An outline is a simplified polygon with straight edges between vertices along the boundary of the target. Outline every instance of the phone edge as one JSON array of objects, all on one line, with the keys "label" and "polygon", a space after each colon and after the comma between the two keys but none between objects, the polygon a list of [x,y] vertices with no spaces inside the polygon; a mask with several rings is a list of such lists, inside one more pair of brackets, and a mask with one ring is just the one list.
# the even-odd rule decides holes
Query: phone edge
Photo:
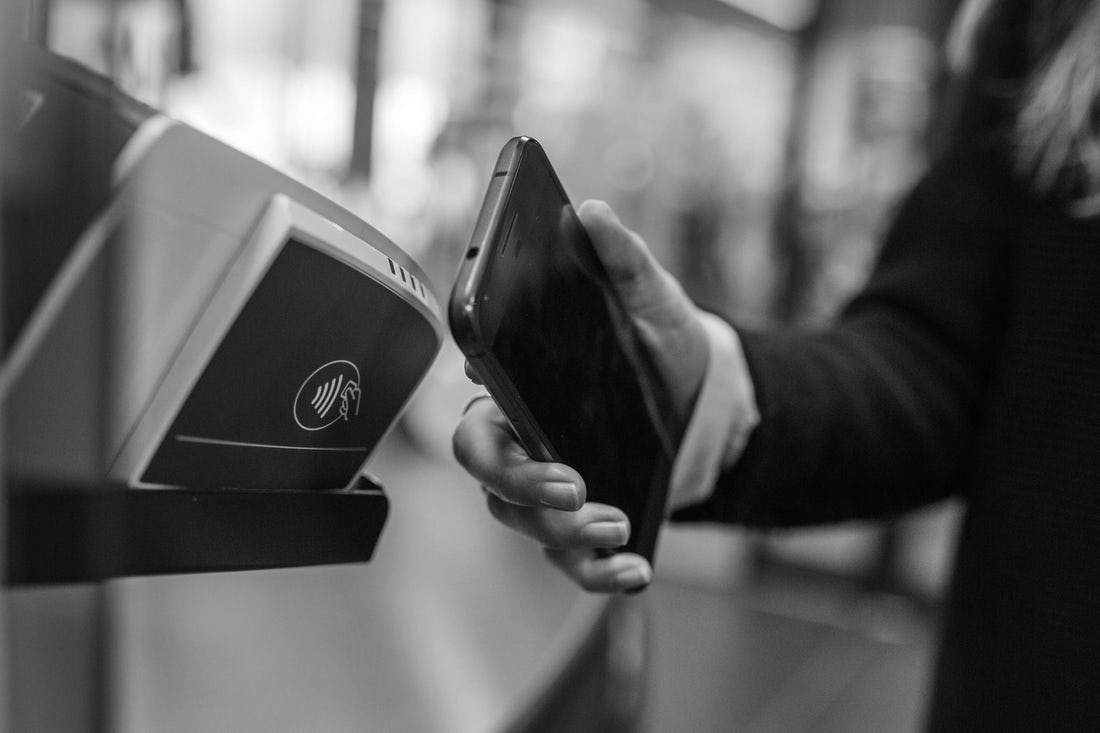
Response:
[{"label": "phone edge", "polygon": [[538,141],[526,136],[516,136],[506,142],[497,158],[480,211],[448,302],[447,317],[452,337],[512,427],[519,440],[532,458],[544,462],[560,462],[560,458],[521,399],[510,395],[518,395],[518,391],[486,347],[486,335],[481,327],[478,305],[479,292],[476,288],[489,264],[503,223],[501,215],[509,200],[526,150],[532,146],[539,146]]}]

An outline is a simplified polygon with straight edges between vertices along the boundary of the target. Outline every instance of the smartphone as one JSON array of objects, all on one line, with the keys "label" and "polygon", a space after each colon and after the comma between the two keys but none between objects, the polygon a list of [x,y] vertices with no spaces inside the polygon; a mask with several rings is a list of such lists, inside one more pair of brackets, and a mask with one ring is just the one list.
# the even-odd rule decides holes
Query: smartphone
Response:
[{"label": "smartphone", "polygon": [[505,144],[494,169],[474,231],[451,294],[447,317],[455,340],[533,459],[567,463],[585,479],[588,500],[617,506],[629,516],[632,532],[625,550],[653,559],[664,511],[676,440],[668,398],[656,371],[541,145],[530,137],[516,137]]}]

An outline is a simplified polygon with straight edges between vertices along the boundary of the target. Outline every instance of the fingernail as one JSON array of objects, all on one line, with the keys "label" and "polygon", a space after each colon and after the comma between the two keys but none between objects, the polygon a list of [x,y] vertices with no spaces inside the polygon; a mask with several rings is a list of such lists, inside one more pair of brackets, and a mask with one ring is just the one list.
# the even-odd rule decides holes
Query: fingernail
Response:
[{"label": "fingernail", "polygon": [[584,541],[595,546],[606,547],[619,547],[625,544],[629,536],[629,529],[626,522],[618,521],[603,521],[590,524],[583,528],[581,534]]},{"label": "fingernail", "polygon": [[652,573],[648,566],[640,565],[623,571],[616,575],[614,579],[616,586],[622,590],[628,590],[641,588],[649,584],[652,579]]},{"label": "fingernail", "polygon": [[622,223],[613,208],[606,202],[602,200],[598,202],[601,206],[602,210],[606,213],[608,219],[616,223]]},{"label": "fingernail", "polygon": [[573,511],[579,508],[579,494],[576,484],[569,482],[555,482],[544,482],[540,488],[540,501],[543,505],[554,508]]}]

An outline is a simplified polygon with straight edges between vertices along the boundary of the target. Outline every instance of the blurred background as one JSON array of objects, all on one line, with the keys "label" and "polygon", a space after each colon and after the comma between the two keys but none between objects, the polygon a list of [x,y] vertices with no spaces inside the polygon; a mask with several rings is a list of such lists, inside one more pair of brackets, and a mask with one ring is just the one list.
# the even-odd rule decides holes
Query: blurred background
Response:
[{"label": "blurred background", "polygon": [[[424,268],[442,300],[448,293],[499,147],[513,134],[533,135],[545,146],[573,200],[603,198],[641,235],[699,303],[740,323],[817,325],[827,321],[864,279],[892,210],[934,151],[947,72],[944,49],[958,0],[560,0],[115,0],[43,0],[27,3],[22,35],[113,79],[124,92],[309,184],[384,232]],[[610,600],[581,594],[548,567],[538,551],[488,520],[478,490],[450,458],[450,431],[471,392],[457,350],[448,343],[407,412],[369,464],[391,496],[391,516],[372,563],[356,566],[117,580],[104,586],[5,590],[10,710],[32,730],[72,730],[64,721],[85,720],[90,731],[390,731],[596,730],[907,731],[918,727],[959,507],[947,504],[891,521],[769,533],[714,527],[668,527],[661,541],[655,585],[640,597]],[[91,616],[79,598],[99,597]]]}]

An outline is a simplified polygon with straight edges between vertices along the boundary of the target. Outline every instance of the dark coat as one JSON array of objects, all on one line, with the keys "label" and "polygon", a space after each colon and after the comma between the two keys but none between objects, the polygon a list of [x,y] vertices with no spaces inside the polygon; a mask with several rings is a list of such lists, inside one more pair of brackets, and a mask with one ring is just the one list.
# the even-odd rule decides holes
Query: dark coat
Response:
[{"label": "dark coat", "polygon": [[868,284],[833,327],[823,332],[741,333],[763,418],[740,461],[720,481],[711,500],[676,516],[766,526],[786,526],[894,513],[951,495],[964,496],[966,505],[928,724],[931,730],[1100,730],[1100,220],[1068,217],[1063,202],[1039,199],[1014,182],[1004,134],[1008,83],[1019,78],[1018,53],[1005,52],[1019,39],[1003,25],[992,33],[968,89],[961,122],[950,146],[903,205]]}]

